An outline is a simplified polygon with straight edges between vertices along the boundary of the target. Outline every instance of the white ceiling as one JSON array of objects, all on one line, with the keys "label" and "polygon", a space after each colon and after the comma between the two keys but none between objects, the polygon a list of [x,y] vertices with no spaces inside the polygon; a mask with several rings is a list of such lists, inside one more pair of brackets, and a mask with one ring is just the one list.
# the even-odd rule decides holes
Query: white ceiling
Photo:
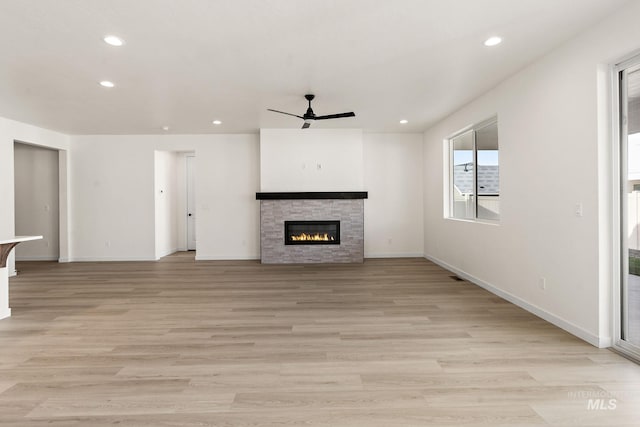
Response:
[{"label": "white ceiling", "polygon": [[[318,115],[354,111],[357,117],[315,122],[312,128],[345,127],[387,132],[420,131],[492,87],[527,64],[620,7],[624,0],[169,0],[0,0],[0,116],[71,134],[159,134],[166,125],[171,133],[234,133],[257,132],[259,128],[300,128],[302,120],[266,111],[268,107],[301,115],[306,110],[305,92],[317,95],[312,107]],[[106,34],[115,34],[127,40],[124,47],[112,47],[101,41]],[[482,43],[490,35],[500,35],[505,42],[491,49]],[[112,80],[117,86],[108,90],[98,85],[101,80]],[[213,119],[223,120],[222,126],[211,125]],[[399,125],[400,118],[410,120],[408,125]]]}]

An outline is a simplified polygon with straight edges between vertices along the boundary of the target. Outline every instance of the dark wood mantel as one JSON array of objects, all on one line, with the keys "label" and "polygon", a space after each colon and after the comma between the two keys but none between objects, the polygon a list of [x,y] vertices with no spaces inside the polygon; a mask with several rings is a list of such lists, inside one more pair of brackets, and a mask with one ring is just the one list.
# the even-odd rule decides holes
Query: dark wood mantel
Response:
[{"label": "dark wood mantel", "polygon": [[311,200],[316,199],[368,199],[368,191],[356,191],[354,192],[260,192],[256,193],[256,200],[296,200],[307,199]]}]

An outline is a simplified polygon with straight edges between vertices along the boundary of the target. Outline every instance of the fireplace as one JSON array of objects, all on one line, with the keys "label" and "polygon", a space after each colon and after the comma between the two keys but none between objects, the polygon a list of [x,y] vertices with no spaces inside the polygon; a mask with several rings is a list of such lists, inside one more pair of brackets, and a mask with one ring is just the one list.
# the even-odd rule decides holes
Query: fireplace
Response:
[{"label": "fireplace", "polygon": [[[273,193],[256,193],[256,197],[260,202],[260,240],[261,262],[265,264],[360,263],[364,262],[364,201],[368,196],[368,192],[285,192]],[[301,232],[306,236],[300,237]]]},{"label": "fireplace", "polygon": [[336,220],[306,220],[304,221],[284,221],[284,231],[285,245],[340,245],[340,221]]}]

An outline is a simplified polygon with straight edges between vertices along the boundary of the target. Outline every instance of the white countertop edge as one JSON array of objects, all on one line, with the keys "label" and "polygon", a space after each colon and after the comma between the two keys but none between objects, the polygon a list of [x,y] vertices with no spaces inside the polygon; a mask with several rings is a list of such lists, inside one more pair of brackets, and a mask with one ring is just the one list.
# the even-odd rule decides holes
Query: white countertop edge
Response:
[{"label": "white countertop edge", "polygon": [[4,239],[0,239],[0,244],[6,244],[23,242],[27,241],[38,240],[43,238],[44,237],[40,235],[38,236],[15,236],[10,238]]}]

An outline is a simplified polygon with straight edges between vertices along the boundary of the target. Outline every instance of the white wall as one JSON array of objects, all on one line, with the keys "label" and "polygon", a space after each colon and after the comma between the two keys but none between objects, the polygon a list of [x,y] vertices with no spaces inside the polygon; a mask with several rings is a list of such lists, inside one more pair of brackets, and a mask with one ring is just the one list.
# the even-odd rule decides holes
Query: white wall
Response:
[{"label": "white wall", "polygon": [[[72,234],[75,260],[151,260],[175,248],[174,243],[166,244],[166,240],[156,240],[157,226],[167,230],[165,221],[156,222],[156,204],[161,202],[156,187],[156,156],[167,155],[155,151],[192,151],[196,153],[197,259],[259,259],[259,204],[254,195],[260,189],[260,155],[258,135],[164,135],[157,136],[72,136],[72,188],[74,196]],[[365,204],[366,255],[370,257],[391,256],[419,256],[423,255],[422,234],[422,134],[366,134],[352,152],[350,165],[360,159],[359,176],[350,178],[348,186],[312,190],[298,187],[299,191],[341,191],[363,190],[370,192]],[[330,166],[321,170],[329,180],[335,179]],[[274,186],[270,191],[288,191]],[[156,253],[156,244],[163,248]],[[311,160],[316,159],[312,151]]]},{"label": "white wall", "polygon": [[155,241],[155,213],[154,180],[155,151],[192,151],[196,153],[197,169],[196,182],[198,259],[259,259],[259,206],[254,196],[259,187],[259,147],[257,135],[149,135],[117,136],[103,135],[99,136],[72,136],[71,143],[73,154],[71,164],[74,220],[72,224],[73,260],[156,260]]},{"label": "white wall", "polygon": [[262,192],[319,191],[363,191],[363,142],[362,130],[356,129],[262,129],[260,133],[260,187]]},{"label": "white wall", "polygon": [[19,244],[15,249],[15,260],[58,260],[59,254],[59,192],[58,177],[59,173],[58,156],[58,151],[20,143],[16,143],[14,147],[14,159],[15,231],[16,235],[42,235],[44,239]]},{"label": "white wall", "polygon": [[[425,255],[472,279],[596,345],[607,346],[611,341],[612,238],[610,225],[612,204],[611,140],[609,74],[607,65],[640,47],[640,28],[633,17],[640,16],[640,2],[632,2],[620,12],[536,62],[425,132]],[[498,118],[500,144],[501,220],[498,226],[443,219],[445,138],[458,130],[496,114]],[[583,204],[583,217],[575,216],[575,204]],[[539,280],[545,277],[547,290],[540,289]]]},{"label": "white wall", "polygon": [[73,221],[71,225],[72,253],[71,261],[104,260],[155,260],[155,233],[154,218],[155,212],[154,191],[154,148],[152,144],[125,137],[72,137],[71,181]]},{"label": "white wall", "polygon": [[364,187],[369,193],[369,198],[365,202],[365,257],[423,256],[424,252],[423,237],[423,175],[422,171],[423,153],[423,134],[383,134],[365,133],[363,146],[364,154]]},{"label": "white wall", "polygon": [[197,259],[260,259],[259,221],[260,217],[259,202],[256,198],[259,187],[259,173],[260,165],[258,135],[219,136],[220,142],[203,144],[196,149],[196,221]]},{"label": "white wall", "polygon": [[178,248],[178,201],[179,197],[178,190],[178,157],[177,153],[165,151],[155,151],[154,155],[155,159],[154,179],[155,217],[155,257],[157,259],[170,254],[176,252]]},{"label": "white wall", "polygon": [[[69,137],[62,134],[0,117],[0,237],[13,236],[15,232],[14,208],[14,141],[20,141],[60,150],[61,173],[64,175],[60,181],[61,191],[60,207],[61,257],[65,257],[68,252],[67,240],[65,235],[67,218],[67,193],[64,187],[64,179],[66,175],[67,150],[69,146]],[[12,254],[8,262],[8,267],[10,274],[15,270],[14,263],[14,255]]]},{"label": "white wall", "polygon": [[261,192],[309,191],[368,191],[368,197],[365,201],[365,257],[423,256],[424,252],[423,241],[423,213],[422,208],[423,186],[422,164],[423,152],[423,134],[387,134],[365,133],[356,129],[305,129],[262,129],[260,138]]}]

